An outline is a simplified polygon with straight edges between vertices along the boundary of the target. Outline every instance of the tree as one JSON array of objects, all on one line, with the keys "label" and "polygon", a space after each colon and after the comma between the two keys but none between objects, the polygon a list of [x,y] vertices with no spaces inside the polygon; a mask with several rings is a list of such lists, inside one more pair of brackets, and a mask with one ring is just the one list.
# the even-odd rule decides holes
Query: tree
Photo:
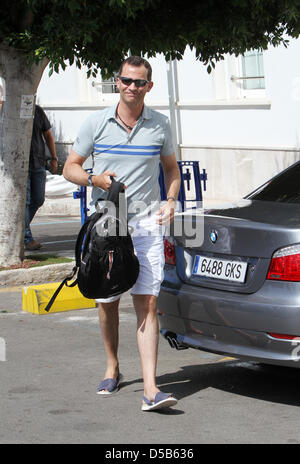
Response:
[{"label": "tree", "polygon": [[44,68],[50,63],[50,73],[58,71],[75,62],[77,66],[86,65],[90,74],[96,75],[100,68],[103,76],[113,73],[130,49],[132,54],[141,54],[150,57],[162,52],[167,59],[181,59],[187,46],[195,50],[196,57],[206,65],[209,73],[217,60],[221,60],[228,53],[238,55],[251,48],[265,49],[270,45],[288,44],[287,36],[298,37],[300,30],[300,0],[208,0],[204,2],[169,0],[2,0],[2,14],[0,18],[0,82],[5,90],[4,101],[0,109],[0,265],[18,263],[23,257],[23,243],[26,185],[32,127],[32,117],[24,118],[24,107],[31,102],[27,96],[35,96]]}]

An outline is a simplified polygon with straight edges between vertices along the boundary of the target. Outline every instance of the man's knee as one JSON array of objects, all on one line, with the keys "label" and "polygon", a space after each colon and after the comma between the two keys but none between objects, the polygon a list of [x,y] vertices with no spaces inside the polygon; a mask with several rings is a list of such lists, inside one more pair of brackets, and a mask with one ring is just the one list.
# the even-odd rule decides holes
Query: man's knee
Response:
[{"label": "man's knee", "polygon": [[147,294],[132,294],[133,300],[137,305],[147,306],[152,307],[152,306],[156,306],[157,301],[157,297],[155,295]]},{"label": "man's knee", "polygon": [[133,302],[136,313],[138,317],[140,317],[144,318],[148,316],[151,316],[155,318],[157,317],[157,297],[153,295],[144,295],[134,294],[132,295],[133,299]]},{"label": "man's knee", "polygon": [[114,312],[118,310],[119,303],[120,299],[110,302],[103,302],[105,301],[100,302],[96,300],[96,301],[98,304],[98,309],[100,314],[103,313],[105,314],[110,312]]}]

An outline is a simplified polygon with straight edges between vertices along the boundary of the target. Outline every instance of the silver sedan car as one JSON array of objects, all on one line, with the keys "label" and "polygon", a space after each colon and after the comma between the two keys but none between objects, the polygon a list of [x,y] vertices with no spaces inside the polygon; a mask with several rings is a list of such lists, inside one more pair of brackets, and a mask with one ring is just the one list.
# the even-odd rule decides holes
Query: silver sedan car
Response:
[{"label": "silver sedan car", "polygon": [[[158,301],[158,310],[161,332],[173,348],[184,349],[188,347],[234,357],[255,360],[264,363],[300,367],[300,161],[279,174],[247,197],[236,204],[212,210],[191,211],[176,215],[173,235],[165,240],[165,275]],[[192,230],[199,232],[196,238],[191,235]]]}]

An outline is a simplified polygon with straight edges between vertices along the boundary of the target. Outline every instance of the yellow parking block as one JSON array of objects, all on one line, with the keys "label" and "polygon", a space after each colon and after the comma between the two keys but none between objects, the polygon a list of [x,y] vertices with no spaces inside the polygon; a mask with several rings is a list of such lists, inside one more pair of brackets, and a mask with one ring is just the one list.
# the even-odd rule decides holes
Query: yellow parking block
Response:
[{"label": "yellow parking block", "polygon": [[60,284],[61,283],[49,283],[27,287],[23,287],[22,298],[22,310],[35,314],[49,314],[59,312],[88,308],[94,308],[96,304],[94,299],[89,299],[84,297],[79,290],[77,285],[73,287],[64,286],[56,298],[49,312],[46,312],[45,309],[49,301]]}]

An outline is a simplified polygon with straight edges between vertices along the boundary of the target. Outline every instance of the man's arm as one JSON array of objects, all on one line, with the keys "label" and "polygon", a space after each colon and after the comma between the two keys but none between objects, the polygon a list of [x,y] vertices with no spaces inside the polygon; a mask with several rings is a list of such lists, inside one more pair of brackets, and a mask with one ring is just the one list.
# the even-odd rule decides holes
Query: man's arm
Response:
[{"label": "man's arm", "polygon": [[180,170],[179,170],[175,154],[174,152],[172,155],[166,156],[161,156],[161,164],[163,169],[166,189],[167,195],[167,203],[161,207],[158,213],[160,215],[158,221],[159,224],[165,224],[173,221],[176,203],[178,196],[181,181]]},{"label": "man's arm", "polygon": [[[88,180],[89,174],[81,167],[86,159],[85,157],[78,154],[72,149],[65,163],[63,171],[63,176],[69,181],[75,184],[83,186],[89,186]],[[92,181],[94,187],[98,187],[105,190],[109,190],[111,183],[110,175],[114,177],[117,175],[112,171],[106,171],[99,175],[93,175]]]},{"label": "man's arm", "polygon": [[57,159],[55,146],[55,142],[50,129],[46,130],[48,131],[43,132],[43,135],[46,143],[49,149],[51,156],[51,166],[50,170],[53,175],[57,170]]}]

